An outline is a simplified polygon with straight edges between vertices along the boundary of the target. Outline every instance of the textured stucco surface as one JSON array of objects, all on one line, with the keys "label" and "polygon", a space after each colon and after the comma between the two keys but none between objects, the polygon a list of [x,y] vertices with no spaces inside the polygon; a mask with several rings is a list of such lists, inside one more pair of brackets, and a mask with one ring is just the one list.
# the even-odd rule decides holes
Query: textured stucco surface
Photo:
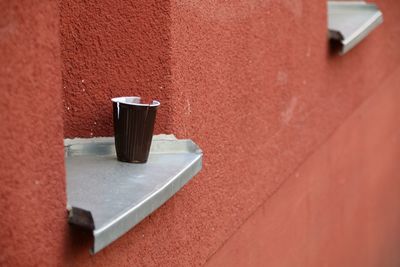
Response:
[{"label": "textured stucco surface", "polygon": [[[7,211],[1,233],[1,248],[6,248],[0,259],[8,262],[76,266],[191,266],[204,264],[244,222],[284,184],[304,161],[371,95],[376,92],[400,61],[400,23],[400,3],[394,0],[377,1],[385,15],[385,22],[357,48],[344,57],[330,56],[326,37],[326,2],[318,0],[263,1],[121,1],[105,2],[62,0],[60,4],[60,27],[62,86],[58,75],[57,16],[57,5],[45,1],[35,8],[22,1],[19,5],[25,7],[16,13],[27,28],[16,28],[11,35],[0,39],[6,64],[0,64],[4,71],[0,82],[6,82],[1,108],[8,112],[0,112],[2,126],[0,132],[11,145],[2,148],[2,169],[11,171],[0,181],[6,185],[0,188],[2,204]],[[110,97],[120,95],[140,95],[157,98],[162,102],[157,123],[157,132],[171,132],[182,138],[191,138],[205,151],[203,171],[161,208],[118,241],[94,256],[87,254],[90,240],[79,231],[66,226],[60,115],[60,88],[63,93],[64,137],[112,135]],[[10,111],[11,96],[21,97],[22,103],[29,104],[30,120],[21,116],[29,107],[21,105]],[[29,129],[18,128],[25,141],[20,143],[8,129],[20,123]],[[1,36],[6,33],[3,20],[16,12],[13,8],[1,9],[6,16],[0,16]],[[35,160],[23,161],[24,151]],[[17,76],[6,75],[7,65]],[[38,189],[35,178],[46,183]],[[31,22],[41,19],[46,26]],[[272,221],[270,227],[278,226],[278,222]],[[18,147],[26,142],[28,149]],[[21,82],[26,75],[29,82]],[[355,184],[348,189],[357,190]]]},{"label": "textured stucco surface", "polygon": [[170,39],[169,35],[170,23],[169,1],[142,0],[138,1],[94,1],[64,0],[61,2],[61,32],[63,77],[65,136],[69,137],[84,136],[88,137],[112,135],[112,112],[111,97],[139,95],[147,99],[152,97],[164,103],[159,116],[156,132],[166,132],[170,126],[169,122],[170,76]]},{"label": "textured stucco surface", "polygon": [[208,262],[207,266],[337,266],[349,267],[354,266],[374,267],[378,266],[395,267],[400,266],[400,238],[398,234],[400,222],[400,166],[398,162],[400,155],[400,66],[360,108],[335,131],[331,138],[299,167],[276,194],[256,211]]},{"label": "textured stucco surface", "polygon": [[1,212],[0,229],[0,266],[55,266],[60,263],[65,246],[63,238],[68,229],[66,223],[63,149],[61,77],[59,47],[59,26],[58,5],[53,1],[0,1],[0,208]]},{"label": "textured stucco surface", "polygon": [[[163,96],[154,85],[158,83],[158,78],[148,84],[149,88],[138,87],[132,79],[141,70],[133,64],[122,78],[132,90],[122,92],[135,94],[143,92],[147,95],[160,96],[163,107],[159,113],[167,117],[159,118],[160,129],[172,132],[179,137],[191,138],[201,146],[205,154],[203,170],[175,197],[132,231],[91,259],[82,248],[72,251],[79,264],[111,265],[117,257],[122,262],[143,265],[198,265],[204,263],[264,201],[268,199],[309,155],[372,93],[378,89],[380,84],[400,62],[398,14],[400,10],[396,1],[379,1],[385,15],[385,24],[377,30],[358,47],[344,57],[330,56],[326,36],[326,20],[325,1],[233,1],[225,2],[203,1],[172,1],[168,7],[169,41],[168,51],[171,77],[163,79],[169,100],[163,104]],[[90,90],[94,97],[103,94],[114,84],[114,79],[109,79],[107,73],[101,72],[105,83],[102,88],[90,87],[83,93],[71,94],[78,86],[64,89],[67,101],[83,109],[90,101],[85,93]],[[65,133],[88,136],[84,129],[91,122],[74,114],[65,123]],[[107,108],[95,106],[94,113],[84,115],[93,120],[100,116],[108,118]],[[86,58],[82,62],[92,62],[92,50],[81,49],[73,43],[76,53]],[[96,73],[103,67],[74,61],[83,71]],[[63,84],[79,81],[77,77],[66,74],[64,69]],[[116,24],[112,17],[110,24],[122,30],[119,34],[128,38],[124,26]],[[107,33],[98,33],[90,38],[107,41]],[[109,135],[111,129],[109,125],[94,134]],[[94,21],[99,20],[97,13],[89,11]],[[149,42],[150,51],[161,44]],[[150,36],[156,31],[166,29],[150,28]],[[121,47],[132,42],[122,39]],[[113,46],[113,42],[109,40],[103,46]],[[92,34],[97,32],[89,28],[85,33]],[[111,59],[113,63],[118,64],[118,59]],[[135,34],[135,39],[144,38]],[[134,53],[130,59],[135,62]]]}]

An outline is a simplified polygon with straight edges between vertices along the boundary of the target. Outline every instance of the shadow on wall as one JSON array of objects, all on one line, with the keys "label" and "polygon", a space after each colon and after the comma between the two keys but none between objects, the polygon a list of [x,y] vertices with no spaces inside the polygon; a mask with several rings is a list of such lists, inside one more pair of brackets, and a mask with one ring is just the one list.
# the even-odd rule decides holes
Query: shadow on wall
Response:
[{"label": "shadow on wall", "polygon": [[329,40],[329,47],[328,45],[329,51],[329,57],[331,57],[331,58],[339,56],[338,54],[340,51],[342,46],[340,42],[335,40]]},{"label": "shadow on wall", "polygon": [[65,262],[67,262],[79,255],[87,255],[91,246],[93,239],[91,231],[85,231],[81,228],[71,224],[67,226],[65,242]]}]

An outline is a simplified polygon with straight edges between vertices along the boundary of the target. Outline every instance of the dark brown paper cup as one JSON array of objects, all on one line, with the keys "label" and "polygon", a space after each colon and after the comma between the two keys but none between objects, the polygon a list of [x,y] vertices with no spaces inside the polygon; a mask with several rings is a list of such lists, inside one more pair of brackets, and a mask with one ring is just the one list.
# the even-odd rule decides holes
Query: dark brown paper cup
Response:
[{"label": "dark brown paper cup", "polygon": [[148,158],[152,140],[156,114],[158,108],[160,104],[158,101],[153,101],[149,104],[142,104],[139,97],[119,97],[112,99],[113,105],[113,115],[115,139],[115,145],[117,157],[119,161],[134,163],[146,163]]}]

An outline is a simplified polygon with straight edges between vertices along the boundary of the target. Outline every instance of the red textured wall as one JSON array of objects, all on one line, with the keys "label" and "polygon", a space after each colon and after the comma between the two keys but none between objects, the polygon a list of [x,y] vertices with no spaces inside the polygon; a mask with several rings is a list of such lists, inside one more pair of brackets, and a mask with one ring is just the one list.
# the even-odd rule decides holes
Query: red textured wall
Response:
[{"label": "red textured wall", "polygon": [[62,105],[58,5],[53,1],[0,1],[0,211],[0,266],[56,266],[63,257],[65,247],[64,236],[68,229],[66,224],[63,137]]},{"label": "red textured wall", "polygon": [[372,95],[336,130],[326,143],[316,151],[292,174],[281,188],[270,200],[262,204],[257,210],[227,241],[209,261],[207,266],[352,266],[374,267],[378,266],[391,267],[400,266],[400,238],[398,234],[400,222],[399,204],[400,200],[400,166],[398,162],[400,155],[400,89],[400,66],[380,87],[379,90]]},{"label": "red textured wall", "polygon": [[[93,257],[88,254],[89,241],[65,224],[64,180],[56,179],[46,188],[50,192],[61,192],[58,197],[62,203],[56,207],[50,194],[36,212],[41,223],[49,220],[57,223],[50,233],[42,233],[39,228],[19,229],[19,234],[32,232],[39,236],[32,240],[26,238],[18,250],[10,249],[2,256],[8,264],[23,262],[26,257],[15,257],[29,252],[30,247],[39,244],[47,248],[34,255],[31,262],[56,262],[60,265],[89,266],[153,265],[184,266],[230,262],[247,265],[271,262],[283,267],[287,256],[295,261],[304,251],[295,246],[296,239],[318,245],[318,238],[334,239],[340,229],[334,228],[343,226],[343,233],[370,218],[365,216],[368,209],[381,220],[367,228],[362,228],[359,233],[371,232],[367,242],[383,242],[388,232],[379,230],[393,227],[399,212],[393,201],[393,217],[385,217],[385,194],[395,194],[390,189],[400,187],[396,174],[396,149],[387,150],[383,133],[396,134],[396,116],[390,116],[382,127],[375,127],[374,122],[392,113],[378,113],[370,123],[364,125],[364,131],[382,130],[382,135],[375,135],[361,144],[349,142],[347,136],[334,138],[332,134],[342,124],[346,132],[359,132],[356,119],[350,124],[352,114],[364,108],[368,114],[375,114],[372,104],[360,107],[367,100],[377,98],[379,90],[395,90],[395,83],[381,86],[400,64],[400,23],[400,3],[394,0],[377,1],[385,16],[385,23],[355,49],[344,57],[331,56],[328,50],[326,22],[326,1],[269,1],[265,0],[216,2],[212,1],[115,1],[111,4],[68,0],[60,2],[62,88],[55,89],[51,93],[63,92],[65,137],[112,135],[110,97],[118,95],[141,95],[158,99],[162,102],[156,132],[175,133],[179,138],[192,138],[204,151],[204,169],[181,191],[156,212],[119,240]],[[338,209],[348,203],[339,202],[339,207],[319,220],[306,221],[307,216],[320,216],[320,211],[334,206],[336,195],[330,191],[338,187],[330,181],[343,169],[343,173],[352,174],[347,180],[346,191],[338,191],[344,197],[368,198],[374,196],[378,199],[375,206],[360,205],[358,210],[352,206],[348,209],[355,212],[354,218],[347,219]],[[369,187],[360,193],[359,179],[364,176],[358,158],[369,151],[374,143],[389,157],[376,162],[372,155],[361,161],[372,165],[370,182],[384,176],[380,187]],[[337,240],[329,246],[337,251],[320,248],[324,254],[307,254],[309,266],[319,266],[322,255],[329,262],[359,262],[353,254],[340,253],[341,243]],[[315,194],[322,194],[326,202],[318,203],[318,197],[309,201],[316,208],[304,211],[303,202],[299,202],[299,218],[285,225],[280,219],[297,207],[296,197],[311,189],[305,183],[316,183]],[[340,146],[353,148],[350,163],[325,164],[312,156],[340,153]],[[273,256],[267,258],[263,253],[273,245],[262,241],[270,236],[279,243]],[[5,248],[17,243],[10,226],[6,226],[9,236],[2,239]],[[346,235],[349,251],[358,251],[357,236]],[[386,252],[377,246],[368,251],[373,259],[382,259]],[[57,177],[62,177],[64,168],[56,164],[44,170],[45,176],[58,169]],[[383,107],[399,95],[387,93],[377,103]],[[46,132],[47,136],[36,137],[43,142],[60,139],[58,133]],[[305,238],[301,229],[311,227],[310,222],[320,231]],[[25,191],[35,195],[34,184],[15,190],[14,194]],[[385,248],[389,253],[397,247],[397,240],[391,239]],[[20,219],[13,212],[5,216],[11,225]],[[398,263],[398,256],[390,254],[387,260],[388,265]],[[272,205],[271,214],[256,215],[268,205]],[[48,19],[47,23],[52,26],[57,15],[54,9]],[[60,146],[44,146],[54,153],[62,153]],[[242,233],[256,238],[254,244],[243,238]],[[295,173],[299,168],[309,175],[296,177]],[[36,130],[32,122],[25,134],[29,135]],[[39,167],[47,159],[38,157],[35,162]],[[4,47],[18,50],[11,41]],[[47,31],[58,34],[56,29],[48,26]],[[315,182],[313,175],[320,175],[324,178]],[[24,12],[27,21],[35,17]],[[10,177],[7,186],[16,186]],[[349,205],[360,204],[350,198]],[[40,100],[38,94],[32,94],[33,99]],[[245,254],[254,249],[255,256]],[[256,232],[263,225],[266,231]],[[55,126],[50,119],[46,124]],[[400,110],[392,108],[394,115]],[[52,79],[51,74],[42,79]],[[292,247],[293,253],[285,254]]]},{"label": "red textured wall", "polygon": [[112,135],[111,98],[116,96],[137,95],[147,98],[156,97],[163,102],[163,112],[159,113],[156,131],[166,132],[170,128],[168,104],[170,97],[171,62],[170,53],[170,14],[168,1],[104,1],[100,2],[92,1],[67,0],[61,2],[61,32],[63,77],[65,136],[69,137],[84,136],[85,137]]}]

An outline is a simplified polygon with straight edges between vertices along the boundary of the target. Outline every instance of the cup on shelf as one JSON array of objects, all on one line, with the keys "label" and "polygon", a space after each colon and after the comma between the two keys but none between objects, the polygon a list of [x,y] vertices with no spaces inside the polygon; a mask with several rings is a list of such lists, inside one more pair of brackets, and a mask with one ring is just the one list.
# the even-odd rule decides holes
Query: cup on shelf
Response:
[{"label": "cup on shelf", "polygon": [[142,103],[141,98],[134,96],[129,97],[120,97],[112,98],[113,106],[113,116],[116,154],[118,161],[134,163],[143,163],[147,162],[153,135],[155,121],[157,110],[160,105],[159,101],[154,100],[149,103]]}]

